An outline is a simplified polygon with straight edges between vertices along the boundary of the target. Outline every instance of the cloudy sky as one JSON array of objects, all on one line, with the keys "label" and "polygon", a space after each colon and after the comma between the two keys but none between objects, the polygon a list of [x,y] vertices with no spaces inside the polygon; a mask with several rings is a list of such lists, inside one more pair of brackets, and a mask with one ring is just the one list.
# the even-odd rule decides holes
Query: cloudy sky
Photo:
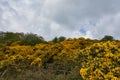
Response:
[{"label": "cloudy sky", "polygon": [[120,0],[0,0],[0,31],[4,31],[23,32],[30,32],[41,35],[42,36],[46,39],[49,40],[55,37],[56,36],[75,37],[80,37],[95,38],[99,39],[103,37],[105,35],[111,35],[115,37],[116,39],[120,39]]}]

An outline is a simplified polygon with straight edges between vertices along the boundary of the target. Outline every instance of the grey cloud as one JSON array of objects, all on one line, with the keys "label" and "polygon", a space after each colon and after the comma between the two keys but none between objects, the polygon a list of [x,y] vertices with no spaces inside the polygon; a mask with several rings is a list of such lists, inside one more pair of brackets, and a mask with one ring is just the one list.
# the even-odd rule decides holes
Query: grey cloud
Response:
[{"label": "grey cloud", "polygon": [[[56,36],[58,36],[62,35],[68,37],[79,37],[81,36],[93,38],[99,38],[98,36],[102,37],[103,35],[107,34],[114,35],[115,37],[120,39],[118,34],[120,34],[119,31],[119,19],[120,21],[118,14],[120,11],[120,6],[119,8],[120,1],[118,0],[0,0],[0,30],[9,31],[16,31],[31,32],[39,34],[43,36],[47,39],[50,39]],[[112,25],[110,20],[113,20],[113,19],[115,20],[111,22],[113,23]],[[80,30],[84,30],[84,34],[82,31]]]},{"label": "grey cloud", "polygon": [[[52,6],[48,4],[47,7],[47,9],[44,9],[48,12],[45,12],[45,16],[50,19],[56,22],[57,23],[63,25],[61,26],[65,25],[66,28],[70,30],[75,30],[77,31],[81,25],[79,24],[88,24],[82,27],[83,28],[86,30],[86,35],[81,35],[83,36],[87,36],[87,31],[89,34],[88,38],[89,37],[98,38],[105,36],[103,35],[112,35],[119,39],[118,37],[120,33],[119,32],[120,25],[119,24],[119,20],[117,18],[113,18],[117,21],[111,22],[109,21],[112,20],[108,16],[107,24],[104,19],[109,15],[116,16],[116,14],[120,12],[120,6],[119,8],[120,1],[118,0],[90,0],[92,1],[86,0],[57,0],[56,4],[52,4]],[[94,25],[89,23],[90,21],[95,22],[96,22],[97,26]],[[102,20],[102,21],[101,25],[100,23],[95,21],[99,21]],[[82,34],[81,32],[80,34]]]},{"label": "grey cloud", "polygon": [[120,13],[119,13],[115,15],[108,15],[105,17],[101,19],[100,20],[96,25],[96,27],[90,31],[94,32],[91,34],[95,37],[93,38],[99,38],[104,36],[105,35],[111,35],[115,37],[116,39],[120,39],[119,35],[120,33],[119,29],[120,27],[119,20],[120,22]]},{"label": "grey cloud", "polygon": [[[35,25],[34,22],[34,21],[38,16],[39,18],[39,14],[40,12],[38,13],[36,12],[40,11],[40,10],[39,6],[40,8],[41,1],[38,3],[39,0],[33,0],[35,1],[29,0],[18,0],[20,1],[16,0],[13,0],[9,1],[5,0],[1,0],[3,1],[0,1],[0,10],[1,8],[0,12],[2,12],[0,16],[1,20],[0,22],[4,21],[4,25],[3,23],[0,24],[1,26],[1,30],[4,26],[4,30],[9,31],[13,31],[11,30],[18,31],[24,31],[29,32],[33,30],[33,27],[31,26]],[[39,5],[38,9],[39,7],[39,10],[33,10],[36,9],[37,5]],[[35,6],[36,4],[36,7]],[[35,7],[32,7],[33,6]],[[37,13],[37,16],[36,14]]]},{"label": "grey cloud", "polygon": [[[120,3],[120,1],[116,0],[118,1],[112,0],[90,0],[92,1],[86,0],[73,0],[75,1],[71,0],[57,0],[55,5],[55,3],[53,3],[55,2],[51,3],[50,4],[51,0],[48,3],[46,6],[47,6],[45,10],[46,11],[45,14],[46,17],[51,19],[59,23],[60,24],[62,24],[70,26],[72,25],[72,27],[75,26],[75,25],[83,20],[88,19],[94,19],[98,18],[97,19],[101,17],[109,14],[113,14],[119,11],[120,11],[119,5]],[[55,0],[53,0],[52,1],[56,1]]]}]

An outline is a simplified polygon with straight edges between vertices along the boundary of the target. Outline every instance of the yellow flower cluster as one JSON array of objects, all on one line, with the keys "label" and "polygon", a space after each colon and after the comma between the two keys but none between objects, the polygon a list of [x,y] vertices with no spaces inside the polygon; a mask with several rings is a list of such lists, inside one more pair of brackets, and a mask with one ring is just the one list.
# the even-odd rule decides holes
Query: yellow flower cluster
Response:
[{"label": "yellow flower cluster", "polygon": [[35,51],[34,51],[33,47],[29,46],[10,46],[12,47],[2,48],[1,49],[1,55],[4,55],[2,59],[0,61],[0,68],[1,70],[5,68],[6,68],[7,65],[8,68],[17,69],[15,70],[20,71],[20,69],[21,69],[34,66],[41,67],[42,66],[42,62],[41,58],[40,58],[37,56],[35,56],[33,55]]},{"label": "yellow flower cluster", "polygon": [[[107,41],[109,42],[104,42],[96,43],[92,45],[91,46],[84,49],[79,52],[82,54],[78,54],[81,56],[78,58],[82,58],[83,59],[82,64],[82,68],[80,70],[80,74],[84,80],[102,80],[106,79],[115,80],[119,80],[120,78],[120,44],[114,41]],[[83,69],[86,68],[87,68],[87,71],[84,72]],[[87,75],[87,76],[86,78],[85,72],[88,72],[86,73]]]},{"label": "yellow flower cluster", "polygon": [[58,43],[46,42],[48,43],[41,43],[34,46],[22,46],[18,45],[6,46],[2,48],[0,48],[0,70],[4,70],[7,67],[14,69],[15,69],[18,71],[22,70],[24,68],[28,68],[28,67],[32,68],[33,67],[37,67],[39,68],[43,66],[43,64],[44,64],[55,61],[61,61],[65,62],[74,61],[76,65],[80,63],[80,73],[81,77],[85,80],[106,80],[104,79],[119,80],[120,78],[120,41],[110,41],[104,42],[97,40],[93,40],[81,38],[78,39],[68,39],[62,42]]}]

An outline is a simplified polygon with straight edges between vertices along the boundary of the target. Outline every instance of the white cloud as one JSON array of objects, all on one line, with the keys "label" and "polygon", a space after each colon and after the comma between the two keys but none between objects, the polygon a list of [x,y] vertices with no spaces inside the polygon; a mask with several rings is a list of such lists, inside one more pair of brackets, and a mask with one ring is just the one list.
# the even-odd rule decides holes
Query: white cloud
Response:
[{"label": "white cloud", "polygon": [[120,27],[119,20],[120,22],[120,5],[119,7],[120,1],[118,0],[73,0],[0,0],[0,30],[7,31],[13,31],[18,32],[16,31],[22,32],[20,31],[27,32],[31,32],[36,33],[40,35],[45,37],[47,39],[51,39],[55,37],[56,36],[77,37],[81,37],[81,36],[93,38],[100,38],[104,36],[105,35],[112,35],[116,37],[114,38],[120,39],[119,35],[120,33],[119,29]]},{"label": "white cloud", "polygon": [[116,39],[120,39],[119,35],[120,33],[119,29],[120,27],[119,20],[120,22],[120,13],[116,13],[118,14],[111,15],[107,15],[99,20],[99,21],[96,25],[95,29],[94,30],[90,30],[94,32],[92,35],[96,38],[99,38],[104,36],[105,35],[111,35],[115,37]]}]

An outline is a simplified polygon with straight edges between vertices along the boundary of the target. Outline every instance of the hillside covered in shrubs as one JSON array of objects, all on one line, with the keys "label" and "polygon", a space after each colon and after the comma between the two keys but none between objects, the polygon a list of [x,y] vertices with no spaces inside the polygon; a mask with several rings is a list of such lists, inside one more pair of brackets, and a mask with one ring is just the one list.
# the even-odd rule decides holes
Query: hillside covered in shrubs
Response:
[{"label": "hillside covered in shrubs", "polygon": [[111,36],[106,36],[100,40],[94,40],[82,38],[70,38],[66,39],[66,38],[62,36],[57,38],[57,37],[50,41],[45,41],[43,37],[30,33],[26,34],[22,33],[2,32],[0,34],[0,80],[120,80],[120,40],[116,40]]}]

